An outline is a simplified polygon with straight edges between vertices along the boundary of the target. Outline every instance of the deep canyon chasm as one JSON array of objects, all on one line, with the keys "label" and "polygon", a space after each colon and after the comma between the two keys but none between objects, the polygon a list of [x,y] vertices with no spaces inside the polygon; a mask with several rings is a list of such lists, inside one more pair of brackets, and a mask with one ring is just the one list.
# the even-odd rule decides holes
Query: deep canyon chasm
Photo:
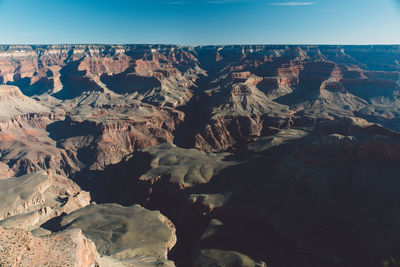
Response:
[{"label": "deep canyon chasm", "polygon": [[400,46],[299,46],[293,45],[197,46],[147,45],[0,45],[0,266],[228,266],[289,266],[393,266],[400,261],[399,194],[400,180]]}]

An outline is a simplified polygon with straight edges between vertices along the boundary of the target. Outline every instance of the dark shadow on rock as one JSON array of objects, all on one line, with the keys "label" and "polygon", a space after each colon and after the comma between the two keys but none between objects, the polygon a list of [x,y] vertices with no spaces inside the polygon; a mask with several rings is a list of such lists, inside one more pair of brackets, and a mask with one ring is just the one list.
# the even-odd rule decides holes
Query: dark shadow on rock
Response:
[{"label": "dark shadow on rock", "polygon": [[156,77],[148,76],[150,77],[144,76],[140,76],[134,73],[134,67],[132,67],[121,73],[115,75],[111,75],[103,74],[101,77],[101,81],[112,91],[119,94],[131,94],[137,92],[144,94],[156,88],[161,88],[161,83]]},{"label": "dark shadow on rock", "polygon": [[31,78],[27,77],[22,78],[20,74],[15,74],[13,77],[13,82],[9,81],[8,83],[7,81],[7,85],[11,85],[19,87],[19,88],[23,94],[30,85],[31,83]]},{"label": "dark shadow on rock", "polygon": [[133,154],[132,158],[113,165],[107,166],[105,170],[85,170],[75,175],[74,179],[81,187],[83,189],[90,192],[92,200],[98,203],[115,203],[127,206],[138,204],[144,205],[149,193],[148,190],[150,182],[144,181],[140,181],[139,177],[150,169],[150,164],[152,157],[150,154],[138,151]]},{"label": "dark shadow on rock", "polygon": [[47,74],[51,73],[51,75],[44,77],[42,77],[32,84],[31,83],[32,79],[28,77],[21,78],[20,74],[15,74],[13,78],[14,82],[7,82],[7,85],[13,85],[19,87],[19,88],[23,94],[30,97],[35,95],[39,95],[47,92],[54,88],[54,82],[51,78],[53,75],[51,71],[48,71]]},{"label": "dark shadow on rock", "polygon": [[54,83],[53,79],[49,79],[48,77],[43,77],[41,78],[33,84],[27,88],[23,89],[21,89],[22,93],[23,93],[28,96],[40,95],[50,91],[54,88]]},{"label": "dark shadow on rock", "polygon": [[48,125],[46,128],[46,131],[49,132],[49,137],[56,141],[59,141],[67,138],[81,136],[98,136],[102,132],[100,128],[96,127],[96,124],[93,122],[86,121],[82,123],[74,122],[67,116],[64,121],[57,121]]},{"label": "dark shadow on rock", "polygon": [[320,88],[323,81],[327,80],[330,76],[336,64],[324,62],[320,62],[318,63],[308,63],[304,65],[304,68],[301,72],[299,76],[299,83],[296,87],[292,93],[283,96],[278,98],[276,102],[287,105],[291,105],[300,103],[307,100],[312,100],[319,96],[320,92]]},{"label": "dark shadow on rock", "polygon": [[60,70],[60,80],[63,85],[62,90],[52,95],[60,100],[71,99],[80,96],[83,92],[88,91],[103,91],[103,89],[95,82],[89,78],[85,76],[87,71],[79,71],[78,68],[80,64],[83,59],[81,60],[71,62],[65,66]]},{"label": "dark shadow on rock", "polygon": [[195,138],[196,134],[200,133],[207,124],[211,115],[210,116],[209,105],[210,98],[206,94],[200,93],[195,93],[195,94],[188,103],[185,107],[177,108],[185,113],[185,119],[176,129],[174,133],[174,144],[180,147],[185,148],[193,148],[195,145]]},{"label": "dark shadow on rock", "polygon": [[63,228],[60,228],[60,222],[61,222],[63,217],[67,215],[66,213],[62,213],[60,216],[56,217],[53,218],[47,221],[40,226],[41,227],[48,230],[52,232],[58,232],[64,230]]}]

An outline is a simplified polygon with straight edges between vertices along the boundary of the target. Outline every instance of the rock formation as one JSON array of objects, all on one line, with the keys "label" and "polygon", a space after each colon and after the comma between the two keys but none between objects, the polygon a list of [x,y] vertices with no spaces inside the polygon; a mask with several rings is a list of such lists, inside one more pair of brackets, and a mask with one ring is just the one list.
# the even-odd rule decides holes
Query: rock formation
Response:
[{"label": "rock formation", "polygon": [[[53,246],[56,252],[66,245],[70,250],[60,262],[71,259],[71,264],[99,264],[105,266],[153,266],[158,264],[184,266],[379,266],[389,259],[399,259],[398,202],[400,146],[400,83],[399,46],[338,46],[292,45],[200,46],[192,47],[165,45],[0,45],[0,225],[4,236],[13,235],[39,247]],[[27,258],[15,257],[15,251],[2,260],[21,266],[35,262],[39,252],[30,249]],[[67,228],[82,229],[84,234],[95,243],[102,257],[96,261],[92,245],[77,231],[63,232]],[[0,249],[8,241],[0,238]],[[51,243],[54,238],[68,243]],[[56,256],[48,257],[57,265]]]},{"label": "rock formation", "polygon": [[[101,169],[110,164],[118,163],[125,156],[135,151],[164,142],[172,142],[173,138],[173,133],[176,127],[184,118],[184,114],[180,112],[167,107],[157,107],[119,96],[115,96],[111,94],[97,93],[97,92],[83,95],[73,102],[69,101],[67,103],[73,106],[69,111],[64,121],[59,121],[47,126],[51,138],[57,141],[57,145],[65,150],[68,155],[74,155],[71,157],[79,159],[80,166],[90,169]],[[75,101],[79,102],[76,106]]]},{"label": "rock formation", "polygon": [[137,205],[130,207],[125,207],[114,204],[104,204],[102,205],[91,205],[72,213],[61,220],[60,225],[61,228],[75,229],[82,229],[83,233],[95,243],[98,251],[101,255],[106,256],[106,261],[110,261],[108,256],[126,266],[175,266],[173,263],[167,260],[167,252],[174,247],[176,242],[175,227],[168,219],[157,211],[149,211]]},{"label": "rock formation", "polygon": [[42,224],[54,217],[59,216],[64,213],[68,214],[75,210],[85,207],[90,204],[90,197],[89,193],[82,190],[71,180],[65,177],[51,173],[41,171],[18,177],[0,180],[0,226],[7,228],[18,228],[30,230],[37,228]]},{"label": "rock formation", "polygon": [[0,150],[2,163],[8,165],[2,165],[0,177],[9,177],[22,175],[31,172],[50,169],[59,173],[65,174],[64,169],[78,169],[75,158],[69,156],[64,150],[57,148],[55,141],[50,138],[46,128],[49,124],[64,118],[66,112],[56,107],[48,108],[37,101],[22,94],[20,90],[14,86],[0,86]]}]

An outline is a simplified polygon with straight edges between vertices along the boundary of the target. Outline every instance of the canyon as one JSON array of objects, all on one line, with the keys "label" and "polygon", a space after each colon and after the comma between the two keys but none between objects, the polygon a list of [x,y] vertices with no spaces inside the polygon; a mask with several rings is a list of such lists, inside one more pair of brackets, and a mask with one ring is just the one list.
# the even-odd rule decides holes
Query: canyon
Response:
[{"label": "canyon", "polygon": [[390,266],[400,260],[399,199],[397,191],[400,185],[400,46],[248,45],[223,46],[125,45],[0,45],[0,236],[1,266],[29,266],[44,265],[39,259],[46,256],[48,266],[200,266]]}]

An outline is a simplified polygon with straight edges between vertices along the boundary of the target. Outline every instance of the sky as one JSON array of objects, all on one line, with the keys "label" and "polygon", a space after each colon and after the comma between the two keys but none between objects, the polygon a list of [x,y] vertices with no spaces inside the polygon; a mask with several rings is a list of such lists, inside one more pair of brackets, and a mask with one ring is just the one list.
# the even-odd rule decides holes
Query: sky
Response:
[{"label": "sky", "polygon": [[304,0],[300,1],[270,0],[0,0],[0,44],[58,44],[81,43],[125,44],[129,43],[146,44],[208,45],[215,44],[225,45],[230,44],[400,44],[400,0]]}]

